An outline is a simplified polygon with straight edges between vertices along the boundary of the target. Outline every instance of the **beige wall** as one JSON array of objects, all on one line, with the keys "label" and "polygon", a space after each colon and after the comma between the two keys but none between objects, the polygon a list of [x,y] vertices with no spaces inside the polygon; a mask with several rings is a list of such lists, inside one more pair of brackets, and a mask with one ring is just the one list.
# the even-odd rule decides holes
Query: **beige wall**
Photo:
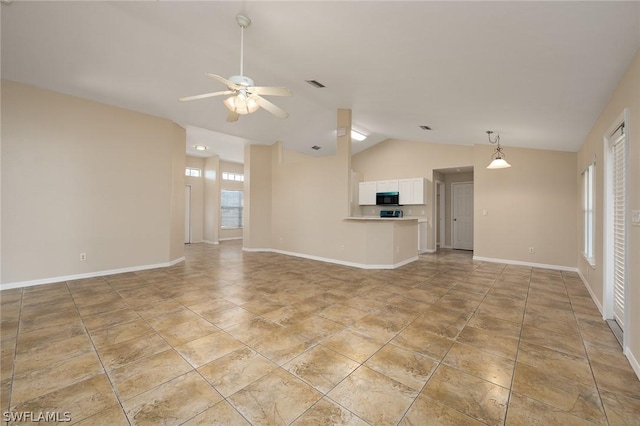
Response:
[{"label": "beige wall", "polygon": [[[244,249],[272,249],[315,258],[330,259],[340,262],[367,263],[367,255],[376,256],[366,252],[366,225],[345,221],[350,213],[350,185],[351,171],[350,139],[351,111],[338,109],[337,128],[347,127],[346,135],[338,137],[336,155],[329,157],[313,157],[285,150],[279,142],[267,147],[252,146],[247,148],[245,157],[246,187],[250,193],[248,211],[245,217]],[[270,232],[269,236],[264,232],[267,227]]]},{"label": "beige wall", "polygon": [[198,243],[203,242],[204,238],[204,169],[205,159],[200,157],[196,157],[186,156],[186,167],[196,168],[201,171],[201,177],[185,176],[185,184],[191,186],[191,207],[190,211],[191,215],[191,219],[190,223],[191,229],[191,243]]},{"label": "beige wall", "polygon": [[[603,261],[604,219],[604,155],[605,149],[603,140],[609,129],[623,112],[628,109],[629,120],[627,124],[628,156],[628,176],[629,188],[628,211],[640,209],[640,50],[626,71],[609,101],[594,125],[578,153],[576,171],[573,178],[578,182],[578,188],[581,188],[581,172],[596,158],[595,227],[595,267],[590,267],[580,254],[578,267],[587,284],[600,306],[604,305]],[[628,299],[625,304],[630,316],[625,332],[631,359],[637,374],[640,375],[640,308],[640,244],[640,226],[630,225],[628,232],[628,268],[627,273]],[[578,252],[582,251],[582,217],[578,212],[579,235],[576,240],[574,251]],[[579,213],[581,199],[577,198],[577,204]]]},{"label": "beige wall", "polygon": [[[493,150],[491,144],[469,146],[388,140],[355,155],[352,162],[354,171],[363,175],[363,181],[422,176],[429,178],[427,196],[429,203],[427,207],[428,229],[428,249],[434,251],[436,238],[433,222],[435,205],[432,182],[434,170],[474,166],[474,174],[447,175],[436,172],[435,179],[446,182],[446,204],[450,206],[451,182],[474,180],[474,255],[491,259],[575,268],[577,260],[574,241],[577,237],[575,219],[576,185],[574,176],[576,154],[556,151],[517,149],[506,146],[505,150],[513,168],[501,170],[487,170],[486,166]],[[446,244],[450,247],[450,208],[447,208],[446,224],[447,228]],[[528,247],[536,248],[536,254],[528,254]],[[487,209],[487,216],[482,216],[482,209]]]},{"label": "beige wall", "polygon": [[219,240],[219,231],[220,193],[220,182],[221,178],[220,171],[220,160],[218,155],[207,157],[204,163],[204,241],[211,244],[217,244]]},{"label": "beige wall", "polygon": [[[172,121],[2,80],[2,283],[9,285],[17,283],[41,282],[62,277],[163,264],[178,260],[183,256],[185,131]],[[87,261],[79,262],[80,253],[86,253]]]},{"label": "beige wall", "polygon": [[271,248],[272,188],[271,181],[272,147],[260,145],[250,145],[245,148],[245,178],[244,187],[245,193],[243,243],[244,249],[266,249]]},{"label": "beige wall", "polygon": [[[474,169],[474,257],[498,259],[570,268],[575,268],[577,264],[577,254],[575,244],[577,236],[576,211],[577,189],[575,177],[576,169],[576,153],[566,152],[517,148],[505,146],[505,152],[512,168],[492,170],[486,168],[494,146],[486,145],[475,145],[476,163]],[[527,252],[531,246],[535,249],[534,255]]]},{"label": "beige wall", "polygon": [[[427,225],[428,233],[427,250],[435,250],[436,246],[435,232],[433,223],[435,204],[432,181],[433,169],[442,169],[471,166],[473,165],[473,146],[448,145],[433,143],[404,141],[391,139],[382,142],[353,156],[352,163],[353,171],[362,176],[363,181],[372,181],[418,177],[427,177],[427,184],[426,196],[428,201],[425,207],[411,207],[411,215],[420,216],[426,216],[428,221]],[[367,215],[375,214],[377,210],[370,206],[361,209],[360,213]],[[408,205],[402,210],[409,210]]]},{"label": "beige wall", "polygon": [[[272,159],[272,243],[274,248],[285,251],[304,253],[310,255],[334,259],[344,259],[348,254],[350,244],[348,227],[344,220],[349,215],[350,155],[347,150],[341,149],[340,144],[350,145],[350,138],[340,136],[336,156],[317,158],[284,150],[279,142],[273,146]],[[350,110],[348,122],[350,127]]]}]

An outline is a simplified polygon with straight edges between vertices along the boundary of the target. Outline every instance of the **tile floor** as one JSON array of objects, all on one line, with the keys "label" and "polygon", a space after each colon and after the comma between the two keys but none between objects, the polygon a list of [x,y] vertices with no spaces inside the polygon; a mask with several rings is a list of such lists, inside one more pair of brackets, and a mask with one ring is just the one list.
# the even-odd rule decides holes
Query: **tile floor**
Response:
[{"label": "tile floor", "polygon": [[640,424],[640,384],[577,274],[472,261],[471,253],[451,251],[420,256],[420,260],[396,270],[367,271],[269,253],[243,253],[237,241],[215,246],[197,244],[186,247],[186,261],[174,267],[11,290],[0,292],[1,305],[1,405],[3,413],[68,413],[72,422],[89,425],[167,424],[424,425],[449,424],[534,425],[599,425]]}]

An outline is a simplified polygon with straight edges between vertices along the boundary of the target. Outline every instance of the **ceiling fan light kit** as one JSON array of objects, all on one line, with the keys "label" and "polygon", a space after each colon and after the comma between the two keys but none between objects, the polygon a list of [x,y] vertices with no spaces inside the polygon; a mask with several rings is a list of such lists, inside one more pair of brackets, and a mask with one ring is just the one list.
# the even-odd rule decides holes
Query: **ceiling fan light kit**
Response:
[{"label": "ceiling fan light kit", "polygon": [[240,115],[245,115],[250,114],[262,108],[274,115],[283,119],[288,117],[288,113],[281,108],[261,96],[292,96],[291,90],[283,87],[259,87],[255,86],[254,80],[248,77],[243,75],[244,33],[244,29],[251,25],[251,20],[246,16],[238,14],[236,20],[241,29],[240,74],[232,76],[228,79],[215,74],[205,73],[205,75],[226,85],[228,90],[224,91],[214,92],[180,98],[179,101],[188,101],[208,98],[223,95],[232,95],[223,101],[224,105],[229,109],[229,113],[226,121],[233,122],[237,121]]}]

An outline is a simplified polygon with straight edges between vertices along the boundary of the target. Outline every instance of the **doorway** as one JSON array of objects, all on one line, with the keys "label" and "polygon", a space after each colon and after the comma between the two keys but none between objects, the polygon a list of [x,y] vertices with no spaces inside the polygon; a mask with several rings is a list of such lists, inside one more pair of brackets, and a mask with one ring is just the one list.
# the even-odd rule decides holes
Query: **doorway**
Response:
[{"label": "doorway", "polygon": [[472,182],[452,183],[452,236],[453,238],[452,245],[454,249],[473,250],[473,223],[474,217],[473,186]]}]

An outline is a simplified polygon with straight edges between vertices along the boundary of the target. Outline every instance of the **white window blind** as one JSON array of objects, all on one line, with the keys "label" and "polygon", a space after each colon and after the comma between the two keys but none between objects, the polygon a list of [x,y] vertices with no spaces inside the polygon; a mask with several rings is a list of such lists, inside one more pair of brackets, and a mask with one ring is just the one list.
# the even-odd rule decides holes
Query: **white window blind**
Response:
[{"label": "white window blind", "polygon": [[228,229],[243,228],[243,191],[231,190],[221,190],[221,227],[224,229]]},{"label": "white window blind", "polygon": [[614,303],[614,318],[624,331],[625,288],[626,262],[626,147],[624,131],[624,125],[622,125],[610,136],[613,169],[612,172],[612,188],[613,257]]}]

